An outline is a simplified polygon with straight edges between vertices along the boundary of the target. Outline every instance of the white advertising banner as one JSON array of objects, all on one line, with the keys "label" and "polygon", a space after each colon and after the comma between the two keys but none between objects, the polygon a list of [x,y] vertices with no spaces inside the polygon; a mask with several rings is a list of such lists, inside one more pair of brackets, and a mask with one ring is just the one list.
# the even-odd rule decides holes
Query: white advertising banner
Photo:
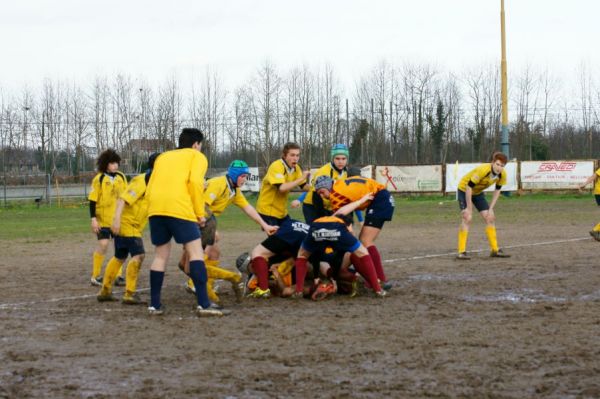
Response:
[{"label": "white advertising banner", "polygon": [[530,161],[528,162],[521,162],[521,181],[523,189],[573,189],[583,182],[594,173],[594,161]]},{"label": "white advertising banner", "polygon": [[394,192],[441,192],[442,188],[442,167],[439,165],[424,165],[420,166],[376,166],[376,179],[379,183],[384,184],[389,191]]},{"label": "white advertising banner", "polygon": [[[462,177],[476,167],[483,163],[464,163],[462,164],[456,163],[454,164],[446,164],[446,192],[455,192]],[[501,191],[515,191],[518,189],[517,170],[517,163],[513,162],[509,162],[506,166],[505,169],[507,173],[507,184],[502,187]],[[495,185],[493,185],[484,191],[495,191]]]},{"label": "white advertising banner", "polygon": [[242,191],[259,192],[260,190],[260,180],[258,167],[251,167],[249,168],[250,172],[250,175],[247,180],[245,184],[240,188]]}]

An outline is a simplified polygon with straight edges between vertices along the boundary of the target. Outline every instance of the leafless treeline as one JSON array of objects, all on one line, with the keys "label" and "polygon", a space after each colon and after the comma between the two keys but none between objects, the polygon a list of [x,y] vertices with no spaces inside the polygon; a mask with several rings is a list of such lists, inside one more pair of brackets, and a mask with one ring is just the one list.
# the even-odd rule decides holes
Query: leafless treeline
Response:
[{"label": "leafless treeline", "polygon": [[[153,139],[156,146],[174,143],[182,126],[199,127],[207,133],[206,151],[213,166],[224,166],[233,158],[245,159],[250,164],[266,165],[276,157],[284,141],[296,141],[304,147],[303,163],[317,165],[326,162],[328,150],[333,143],[347,143],[351,149],[351,161],[358,164],[381,163],[403,164],[485,160],[491,151],[500,148],[500,89],[499,72],[497,66],[482,66],[457,74],[426,64],[392,65],[382,61],[357,82],[352,90],[345,90],[332,66],[313,68],[304,65],[284,72],[266,60],[247,83],[231,90],[225,86],[223,77],[208,68],[189,85],[172,76],[157,87],[129,76],[99,77],[86,86],[46,80],[37,89],[25,88],[18,94],[0,92],[0,135],[3,152],[3,167],[13,170],[31,161],[48,172],[58,171],[74,175],[83,169],[90,170],[96,151],[109,147],[119,149],[135,170],[142,163],[128,144],[135,139]],[[511,157],[522,159],[567,159],[596,157],[600,146],[600,85],[594,80],[589,66],[581,65],[574,76],[561,80],[546,69],[527,68],[509,72]]]}]

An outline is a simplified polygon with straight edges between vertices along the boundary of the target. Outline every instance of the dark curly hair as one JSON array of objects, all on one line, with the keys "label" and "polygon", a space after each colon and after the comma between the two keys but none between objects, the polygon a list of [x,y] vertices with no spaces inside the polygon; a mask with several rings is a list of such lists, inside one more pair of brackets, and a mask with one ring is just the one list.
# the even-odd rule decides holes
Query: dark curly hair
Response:
[{"label": "dark curly hair", "polygon": [[109,164],[114,162],[119,163],[121,162],[121,158],[115,150],[109,148],[101,153],[98,158],[96,162],[98,172],[102,173],[106,172]]}]

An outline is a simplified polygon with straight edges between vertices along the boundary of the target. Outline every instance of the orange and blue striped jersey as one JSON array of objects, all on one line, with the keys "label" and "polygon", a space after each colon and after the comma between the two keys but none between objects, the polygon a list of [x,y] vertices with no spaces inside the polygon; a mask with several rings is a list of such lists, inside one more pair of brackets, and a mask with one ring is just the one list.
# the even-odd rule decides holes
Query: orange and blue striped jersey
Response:
[{"label": "orange and blue striped jersey", "polygon": [[[358,176],[348,178],[339,180],[334,183],[332,189],[331,194],[329,199],[333,210],[335,211],[344,206],[360,199],[370,193],[375,194],[384,189],[385,189],[385,186],[372,179]],[[371,201],[367,201],[357,208],[359,210],[364,210],[370,205]]]}]

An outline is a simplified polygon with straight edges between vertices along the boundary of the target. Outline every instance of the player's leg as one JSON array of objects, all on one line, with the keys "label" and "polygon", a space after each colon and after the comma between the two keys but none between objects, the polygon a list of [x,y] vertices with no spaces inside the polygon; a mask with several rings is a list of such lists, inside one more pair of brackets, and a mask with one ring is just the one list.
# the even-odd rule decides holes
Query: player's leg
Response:
[{"label": "player's leg", "polygon": [[457,259],[461,259],[466,260],[471,258],[467,254],[466,250],[470,224],[472,220],[472,214],[466,212],[467,207],[465,191],[457,190],[457,198],[461,212],[461,221],[459,227],[458,236]]},{"label": "player's leg", "polygon": [[130,253],[132,257],[128,263],[126,269],[126,281],[125,292],[122,299],[122,303],[127,304],[141,304],[142,302],[137,294],[137,283],[142,263],[145,257],[145,250],[143,245],[143,241],[141,237],[132,237],[130,245]]},{"label": "player's leg", "polygon": [[126,259],[129,254],[129,251],[123,238],[116,236],[114,242],[115,254],[109,261],[106,267],[102,283],[102,287],[97,296],[97,300],[101,302],[117,300],[112,296],[112,288],[119,269]]},{"label": "player's leg", "polygon": [[382,262],[381,256],[375,244],[375,241],[381,231],[381,227],[376,227],[384,224],[382,222],[375,225],[369,225],[365,224],[360,231],[359,238],[361,242],[367,249],[370,255],[373,262],[378,279],[382,282],[387,282],[387,278],[385,274]]},{"label": "player's leg", "polygon": [[111,235],[110,230],[106,228],[102,228],[97,235],[97,243],[93,255],[92,263],[93,265],[91,279],[91,284],[95,286],[101,286],[101,279],[100,275],[102,270],[102,267],[109,244]]}]

